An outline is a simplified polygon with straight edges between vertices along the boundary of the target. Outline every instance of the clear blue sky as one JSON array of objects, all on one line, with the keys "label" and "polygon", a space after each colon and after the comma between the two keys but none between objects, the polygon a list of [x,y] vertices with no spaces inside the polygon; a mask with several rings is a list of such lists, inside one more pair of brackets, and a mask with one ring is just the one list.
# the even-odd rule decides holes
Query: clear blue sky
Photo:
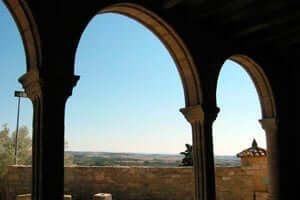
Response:
[{"label": "clear blue sky", "polygon": [[[135,21],[124,16],[113,14],[103,14],[94,18],[85,31],[81,39],[76,56],[75,69],[76,74],[80,75],[80,79],[67,103],[66,110],[66,139],[69,144],[69,150],[79,150],[123,152],[170,153],[179,153],[185,149],[185,143],[191,143],[192,138],[190,126],[178,110],[184,106],[184,97],[181,82],[173,60],[161,42],[151,32]],[[260,117],[260,108],[256,91],[252,82],[246,72],[238,65],[228,60],[224,65],[221,72],[218,85],[218,105],[221,111],[214,125],[214,138],[215,154],[220,155],[233,155],[250,146],[252,139],[256,138],[260,146],[265,147],[265,137],[258,121]],[[14,95],[14,91],[23,87],[16,81],[26,70],[24,50],[21,39],[14,22],[1,1],[0,6],[0,124],[8,123],[9,129],[14,130],[16,125],[17,99]],[[31,128],[32,120],[32,105],[28,99],[22,99],[20,123]]]}]

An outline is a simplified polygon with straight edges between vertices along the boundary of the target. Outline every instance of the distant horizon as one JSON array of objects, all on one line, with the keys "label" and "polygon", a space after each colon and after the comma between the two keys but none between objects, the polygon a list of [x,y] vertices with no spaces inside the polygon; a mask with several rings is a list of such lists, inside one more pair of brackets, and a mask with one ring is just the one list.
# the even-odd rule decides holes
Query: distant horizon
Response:
[{"label": "distant horizon", "polygon": [[[183,155],[179,153],[178,154],[174,153],[153,153],[137,152],[120,152],[104,151],[83,151],[69,150],[65,150],[65,152],[75,152],[90,153],[105,153],[126,154],[144,154],[159,155]],[[235,155],[216,155],[216,154],[213,156],[229,156],[236,157],[236,153]]]}]

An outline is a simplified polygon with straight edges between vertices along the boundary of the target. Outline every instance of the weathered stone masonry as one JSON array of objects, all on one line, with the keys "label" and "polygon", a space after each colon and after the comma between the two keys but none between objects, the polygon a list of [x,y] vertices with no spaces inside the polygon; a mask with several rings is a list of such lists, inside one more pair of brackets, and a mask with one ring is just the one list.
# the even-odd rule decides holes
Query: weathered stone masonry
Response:
[{"label": "weathered stone masonry", "polygon": [[[65,194],[71,194],[73,200],[92,199],[93,194],[102,192],[111,193],[114,200],[192,200],[194,195],[193,178],[193,172],[192,168],[186,167],[169,168],[129,167],[65,167]],[[234,199],[238,200],[253,200],[254,191],[256,194],[256,200],[263,200],[267,190],[267,168],[265,164],[237,167],[216,167],[217,200],[224,200]],[[31,192],[31,167],[25,166],[10,166],[5,181],[4,188],[6,200],[15,200],[16,194],[25,194]]]}]

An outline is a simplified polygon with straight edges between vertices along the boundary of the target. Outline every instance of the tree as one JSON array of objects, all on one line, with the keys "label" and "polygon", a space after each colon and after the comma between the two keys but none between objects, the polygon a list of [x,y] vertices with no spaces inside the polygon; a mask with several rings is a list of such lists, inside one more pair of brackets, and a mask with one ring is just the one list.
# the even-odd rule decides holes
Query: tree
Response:
[{"label": "tree", "polygon": [[9,130],[6,123],[5,125],[4,123],[2,131],[1,129],[0,132],[0,179],[5,174],[7,170],[7,166],[10,164],[12,164],[13,158],[10,157],[12,148],[9,135]]},{"label": "tree", "polygon": [[[23,126],[19,128],[18,135],[18,139],[17,164],[27,165],[31,165],[32,161],[32,140],[29,134],[28,128],[25,126]],[[16,133],[15,130],[12,134],[12,145],[14,150],[13,151],[14,153],[16,142],[16,136],[15,138]]]},{"label": "tree", "polygon": [[[15,164],[15,156],[16,134],[15,130],[11,135],[9,129],[5,123],[3,126],[2,124],[2,131],[0,128],[0,179],[4,176],[7,171],[7,166]],[[31,165],[32,163],[32,140],[29,134],[28,128],[25,126],[21,126],[18,131],[18,145],[17,160],[17,164],[26,165]],[[69,153],[66,152],[64,161],[65,165],[72,165],[73,163],[73,156]],[[67,141],[65,145],[67,149]]]},{"label": "tree", "polygon": [[[2,179],[7,172],[9,164],[10,165],[16,164],[15,163],[15,152],[16,138],[16,134],[15,130],[11,135],[7,124],[4,124],[0,130],[0,200],[1,200],[1,189]],[[18,143],[17,160],[17,164],[27,165],[31,165],[32,163],[32,140],[29,134],[28,128],[25,126],[21,126],[18,131]],[[65,153],[65,157],[64,161],[65,165],[72,165],[73,163],[73,156],[69,153]],[[65,145],[67,149],[67,141]]]},{"label": "tree", "polygon": [[182,164],[179,166],[193,166],[193,156],[192,149],[192,145],[188,144],[184,145],[186,146],[186,150],[185,151],[180,153],[180,154],[184,155],[184,158],[182,160]]},{"label": "tree", "polygon": [[[7,171],[7,166],[15,164],[14,162],[15,158],[15,145],[16,137],[15,139],[16,132],[11,133],[10,135],[10,130],[8,129],[7,124],[4,124],[2,130],[0,130],[0,178],[4,176]],[[22,125],[19,129],[18,134],[18,153],[17,158],[18,164],[29,165],[31,164],[32,152],[32,141],[27,127]]]}]

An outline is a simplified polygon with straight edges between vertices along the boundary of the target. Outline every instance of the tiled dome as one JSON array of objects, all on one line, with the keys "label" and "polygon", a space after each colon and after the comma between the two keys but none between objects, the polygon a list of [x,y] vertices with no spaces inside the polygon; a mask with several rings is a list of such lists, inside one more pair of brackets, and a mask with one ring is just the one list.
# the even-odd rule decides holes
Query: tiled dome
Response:
[{"label": "tiled dome", "polygon": [[254,139],[252,143],[252,147],[249,148],[237,154],[237,157],[241,157],[239,158],[246,157],[259,157],[266,156],[267,154],[266,150],[262,148],[258,147],[256,140]]}]

